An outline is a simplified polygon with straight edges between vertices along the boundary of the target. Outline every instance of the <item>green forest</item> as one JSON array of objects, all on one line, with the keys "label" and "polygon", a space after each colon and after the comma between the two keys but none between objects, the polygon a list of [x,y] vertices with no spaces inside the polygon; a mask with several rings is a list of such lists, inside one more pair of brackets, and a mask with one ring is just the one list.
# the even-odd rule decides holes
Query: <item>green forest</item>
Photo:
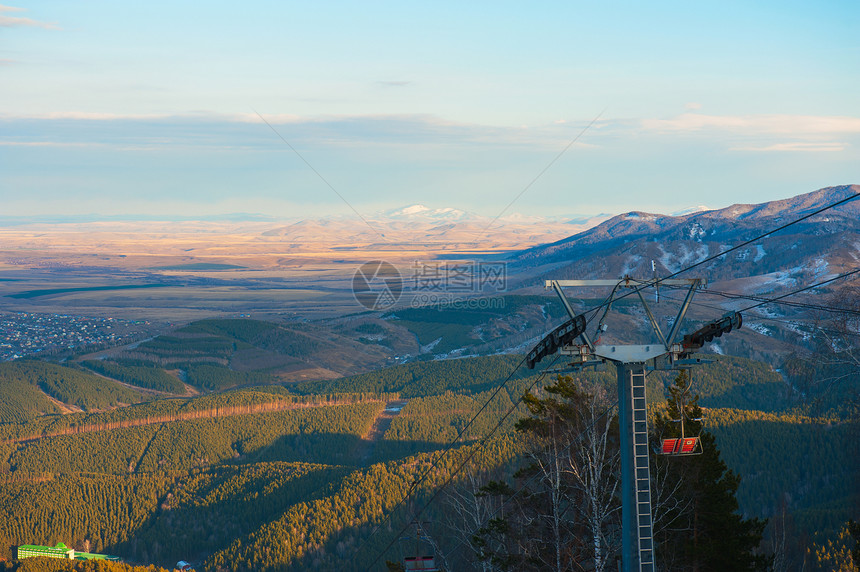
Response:
[{"label": "green forest", "polygon": [[[455,570],[504,570],[506,554],[510,570],[547,555],[541,550],[511,551],[510,546],[529,544],[510,535],[517,518],[528,518],[540,494],[528,463],[546,436],[539,423],[523,421],[548,410],[539,404],[560,398],[557,377],[525,369],[521,355],[500,355],[407,363],[343,378],[282,383],[268,368],[251,369],[241,353],[255,347],[288,360],[319,350],[318,341],[303,331],[252,320],[203,320],[150,340],[118,357],[56,363],[24,359],[0,364],[0,528],[0,553],[8,570],[156,570],[186,559],[199,570],[386,570],[415,548],[401,539],[419,519],[441,563]],[[716,482],[738,503],[727,513],[735,524],[750,523],[745,542],[757,537],[752,563],[772,562],[786,570],[805,561],[808,570],[827,570],[849,558],[856,538],[850,523],[860,506],[860,426],[847,393],[835,401],[822,394],[812,405],[795,391],[793,375],[814,390],[809,369],[796,365],[788,374],[747,359],[710,355],[711,362],[690,369],[690,379],[711,461],[654,460],[671,479],[720,469]],[[126,564],[15,561],[15,545],[60,543],[122,557]],[[616,381],[614,368],[572,374],[563,405],[614,402]],[[667,399],[672,398],[677,371],[653,371],[647,377],[647,396],[655,430],[666,431]],[[677,557],[706,558],[685,545],[685,537],[665,531],[663,539]],[[607,551],[597,560],[610,569],[615,552]],[[611,435],[614,412],[604,412],[607,435]],[[614,517],[606,517],[606,537],[612,539]],[[703,491],[685,484],[691,499]],[[687,517],[669,512],[676,523]],[[419,319],[406,312],[399,320]]]}]

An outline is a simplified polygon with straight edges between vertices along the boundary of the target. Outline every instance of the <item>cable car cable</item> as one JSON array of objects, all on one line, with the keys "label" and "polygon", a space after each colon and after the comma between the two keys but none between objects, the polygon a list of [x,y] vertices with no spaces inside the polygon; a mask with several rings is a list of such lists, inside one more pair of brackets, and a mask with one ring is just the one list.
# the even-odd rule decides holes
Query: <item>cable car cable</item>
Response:
[{"label": "cable car cable", "polygon": [[737,311],[739,313],[746,312],[764,305],[777,302],[787,297],[828,284],[835,281],[860,273],[860,268],[843,273],[834,277],[815,284],[810,285],[764,301],[752,305]]},{"label": "cable car cable", "polygon": [[[795,224],[859,197],[860,192],[826,206],[801,217],[732,247],[715,255],[706,258],[671,274],[634,289],[612,300],[613,302],[639,292],[647,287],[659,284],[664,280],[668,279],[732,252]],[[775,302],[790,296],[860,272],[860,268],[826,281],[791,292],[773,299],[769,299],[750,306],[738,312],[748,311],[765,304]],[[593,313],[586,321],[590,323],[597,314],[598,310],[609,305],[609,300],[588,311]],[[435,493],[427,505],[436,497]]]},{"label": "cable car cable", "polygon": [[[797,326],[799,322],[803,322],[803,318],[792,319],[786,316],[781,318],[766,316],[756,316],[754,320],[777,322]],[[831,328],[828,328],[813,324],[805,323],[806,327],[816,330],[851,337],[860,337],[860,333],[838,331]],[[691,302],[689,305],[719,311],[725,311],[725,308],[701,302]],[[678,302],[682,302],[682,299],[663,294],[665,298]],[[820,308],[836,312],[840,312],[840,308],[830,307],[824,307]],[[777,304],[786,304],[787,302],[781,301],[767,300]],[[817,309],[817,305],[811,305],[813,309]],[[807,305],[801,304],[801,308]]]},{"label": "cable car cable", "polygon": [[[454,470],[442,484],[438,487],[430,498],[413,516],[413,520],[418,519],[421,515],[434,501],[454,478],[478,452],[492,435],[497,431],[502,424],[521,403],[525,394],[532,390],[545,376],[548,371],[558,360],[562,356],[558,355],[536,378],[526,390],[523,396],[517,399],[488,434],[479,442],[459,465]],[[403,532],[408,528],[409,524],[400,529],[389,544],[384,548],[370,564],[367,568],[370,568],[377,563],[382,556],[387,553]],[[357,550],[355,554],[359,554]]]},{"label": "cable car cable", "polygon": [[[704,259],[664,277],[656,279],[623,294],[612,301],[623,299],[648,287],[657,285],[664,280],[669,279],[725,255],[807,219],[860,197],[860,193],[856,193],[757,236],[710,257]],[[432,464],[430,468],[411,486],[408,492],[361,546],[354,552],[353,559],[377,532],[390,518],[393,513],[412,493],[461,437],[499,391],[503,388],[525,360],[524,357],[511,373],[452,442]],[[791,292],[773,299],[752,305],[738,312],[748,311],[768,303],[772,303],[787,297],[834,281],[860,272],[860,268],[820,283]],[[423,511],[438,495],[464,465],[465,461],[437,491],[417,514],[418,517]],[[521,396],[495,427],[481,442],[478,448],[493,434],[507,417],[522,401]],[[608,305],[610,301],[605,301],[587,312],[593,312],[586,322],[590,322],[597,314],[598,310]],[[390,543],[381,554],[375,559],[371,565],[375,564],[383,554],[391,548]],[[544,376],[547,370],[544,370],[531,387]],[[474,455],[474,451],[466,458],[467,462]],[[558,355],[549,368],[558,360]]]},{"label": "cable car cable", "polygon": [[[525,356],[503,382],[497,388],[490,397],[457,436],[436,459],[427,470],[417,479],[413,483],[405,495],[386,516],[380,524],[372,531],[370,536],[360,545],[353,555],[352,561],[360,553],[362,548],[367,545],[372,538],[389,521],[396,510],[406,501],[447,453],[460,438],[495,397],[501,389],[505,387],[507,383],[526,360],[528,356]],[[485,437],[480,444],[481,445],[493,434],[512,411],[522,402],[524,395],[521,395],[516,401],[511,408]],[[559,360],[560,354],[538,376],[526,392],[530,391],[546,374],[549,369]],[[430,503],[438,495],[439,490],[415,517],[416,519]],[[445,488],[450,479],[440,487]],[[404,527],[398,534],[404,532]],[[390,549],[391,543],[385,550]],[[461,469],[461,465],[454,474]]]},{"label": "cable car cable", "polygon": [[524,363],[526,359],[525,355],[507,377],[495,390],[478,411],[460,431],[458,434],[435,459],[430,466],[419,478],[415,479],[405,495],[401,499],[388,513],[388,514],[378,526],[374,528],[369,537],[361,544],[353,555],[353,560],[384,525],[389,521],[391,517],[399,508],[412,494],[442,459],[465,434],[479,416],[487,407]]},{"label": "cable car cable", "polygon": [[[580,439],[605,416],[611,411],[617,407],[617,403],[608,407],[595,418],[590,425],[578,433],[566,446],[562,448],[561,452],[554,457],[553,460],[558,460],[565,450],[574,445],[575,442]],[[496,510],[485,519],[483,519],[481,526],[492,519],[501,511],[503,507],[517,496],[521,492],[527,488],[535,479],[542,475],[537,473],[530,478],[511,495],[504,500],[502,502]],[[448,552],[453,553],[463,545],[465,541],[461,541]]]},{"label": "cable car cable", "polygon": [[[632,289],[628,292],[622,294],[612,302],[620,300],[629,296],[635,294],[648,287],[659,285],[663,281],[672,278],[708,262],[712,261],[725,255],[807,219],[860,197],[860,193],[856,193],[805,215],[771,230],[743,242],[717,254],[713,255],[664,277],[650,281],[643,285]],[[605,302],[589,311],[595,312],[608,303]],[[589,324],[596,313],[588,319]]]},{"label": "cable car cable", "polygon": [[[701,295],[714,295],[729,299],[739,299],[772,303],[800,308],[855,315],[860,315],[860,310],[817,304],[813,304],[798,302],[784,301],[757,295],[748,295],[717,291],[710,289],[701,291]],[[679,289],[679,287],[667,286],[664,288]]]}]

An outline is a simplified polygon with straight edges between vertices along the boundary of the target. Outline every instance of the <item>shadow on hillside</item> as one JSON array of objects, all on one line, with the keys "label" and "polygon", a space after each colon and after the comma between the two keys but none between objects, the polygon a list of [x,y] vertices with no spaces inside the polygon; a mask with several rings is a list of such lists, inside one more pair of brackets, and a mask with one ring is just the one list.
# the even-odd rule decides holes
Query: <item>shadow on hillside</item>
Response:
[{"label": "shadow on hillside", "polygon": [[353,434],[337,434],[319,433],[317,434],[293,435],[282,436],[265,448],[231,462],[238,464],[261,462],[300,462],[363,468],[374,464],[402,459],[409,456],[441,450],[449,445],[446,443],[412,440],[389,440],[381,437],[372,443]]},{"label": "shadow on hillside", "polygon": [[850,423],[830,424],[808,423],[799,419],[793,422],[788,417],[785,421],[763,420],[751,420],[727,423],[708,429],[715,435],[721,456],[729,467],[742,477],[736,498],[745,514],[766,518],[775,514],[783,500],[788,500],[788,509],[796,515],[797,525],[810,535],[823,530],[837,522],[842,523],[852,517],[852,510],[860,501],[860,490],[856,487],[860,474],[860,457],[855,436],[859,426]]},{"label": "shadow on hillside", "polygon": [[755,384],[736,385],[720,394],[701,396],[699,403],[702,407],[715,408],[730,408],[748,410],[755,410],[767,412],[777,412],[784,411],[790,407],[791,403],[787,396],[787,385],[780,383],[759,383]]},{"label": "shadow on hillside", "polygon": [[131,540],[104,547],[105,553],[121,555],[127,561],[168,566],[179,560],[200,562],[237,541],[245,543],[248,536],[268,524],[279,519],[295,505],[324,498],[336,492],[346,475],[374,464],[444,447],[439,443],[377,441],[370,459],[362,459],[364,439],[352,434],[310,433],[282,436],[269,446],[244,456],[174,475],[173,483],[146,520],[135,530],[128,532]]},{"label": "shadow on hillside", "polygon": [[252,462],[269,462],[278,461],[316,463],[330,465],[343,465],[354,466],[360,464],[358,450],[362,440],[359,436],[352,434],[324,433],[284,434],[267,446],[257,451],[252,452],[236,461],[241,464]]},{"label": "shadow on hillside", "polygon": [[121,555],[124,560],[168,566],[180,560],[201,561],[213,553],[229,546],[234,540],[244,540],[247,535],[268,523],[279,518],[295,504],[320,498],[327,494],[333,483],[338,483],[350,470],[345,468],[280,463],[214,467],[193,471],[186,477],[178,479],[171,491],[159,503],[154,512],[135,530],[130,532],[130,540],[104,549],[108,553]]}]

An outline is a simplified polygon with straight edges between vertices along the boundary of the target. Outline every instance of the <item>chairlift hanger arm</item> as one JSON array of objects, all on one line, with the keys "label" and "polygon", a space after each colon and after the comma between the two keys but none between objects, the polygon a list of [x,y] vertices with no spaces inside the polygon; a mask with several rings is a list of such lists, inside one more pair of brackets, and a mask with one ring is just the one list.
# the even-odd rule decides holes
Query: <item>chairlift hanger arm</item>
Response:
[{"label": "chairlift hanger arm", "polygon": [[[563,305],[571,320],[576,321],[578,316],[570,305],[557,281],[547,281],[547,288],[549,288],[550,284],[557,294]],[[594,349],[594,346],[591,341],[584,328],[583,328],[580,336],[585,344],[593,353]]]},{"label": "chairlift hanger arm", "polygon": [[605,327],[604,323],[607,315],[611,309],[614,297],[618,289],[618,284],[612,290],[609,295],[604,305],[604,309],[597,326],[597,341],[599,342]]},{"label": "chairlift hanger arm", "polygon": [[670,349],[666,339],[661,330],[649,306],[642,295],[641,289],[637,289],[636,292],[645,310],[650,323],[659,340],[667,351]]},{"label": "chairlift hanger arm", "polygon": [[692,300],[694,294],[698,284],[691,284],[673,325],[666,343],[667,347],[671,347],[680,329],[680,326]]},{"label": "chairlift hanger arm", "polygon": [[[639,280],[627,276],[619,280],[545,280],[545,288],[555,290],[565,309],[572,319],[576,316],[563,292],[562,287],[612,287],[613,289],[607,302],[605,302],[604,318],[614,298],[615,293],[619,287],[633,288],[642,302],[654,331],[666,350],[670,350],[696,289],[706,286],[707,281],[702,278],[679,279],[675,278],[663,279]],[[640,292],[644,288],[662,285],[670,286],[688,286],[689,290],[686,298],[676,318],[668,338],[663,334],[654,316]],[[581,337],[591,352],[595,352],[595,346],[584,332]]]}]

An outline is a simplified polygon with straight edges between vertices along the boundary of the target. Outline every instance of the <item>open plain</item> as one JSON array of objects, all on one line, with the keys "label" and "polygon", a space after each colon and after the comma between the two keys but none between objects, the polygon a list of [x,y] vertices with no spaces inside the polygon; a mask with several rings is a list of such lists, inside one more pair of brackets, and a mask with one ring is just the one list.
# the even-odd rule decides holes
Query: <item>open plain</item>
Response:
[{"label": "open plain", "polygon": [[380,221],[364,222],[346,219],[287,223],[161,222],[107,222],[17,225],[0,229],[0,310],[51,313],[70,313],[172,322],[185,322],[206,317],[230,315],[328,317],[364,310],[352,296],[352,279],[358,267],[369,260],[385,260],[398,268],[406,286],[415,267],[442,262],[499,259],[511,252],[562,238],[589,226],[566,223],[531,224],[497,223],[487,231],[490,221],[442,224],[437,221],[388,222]]}]

